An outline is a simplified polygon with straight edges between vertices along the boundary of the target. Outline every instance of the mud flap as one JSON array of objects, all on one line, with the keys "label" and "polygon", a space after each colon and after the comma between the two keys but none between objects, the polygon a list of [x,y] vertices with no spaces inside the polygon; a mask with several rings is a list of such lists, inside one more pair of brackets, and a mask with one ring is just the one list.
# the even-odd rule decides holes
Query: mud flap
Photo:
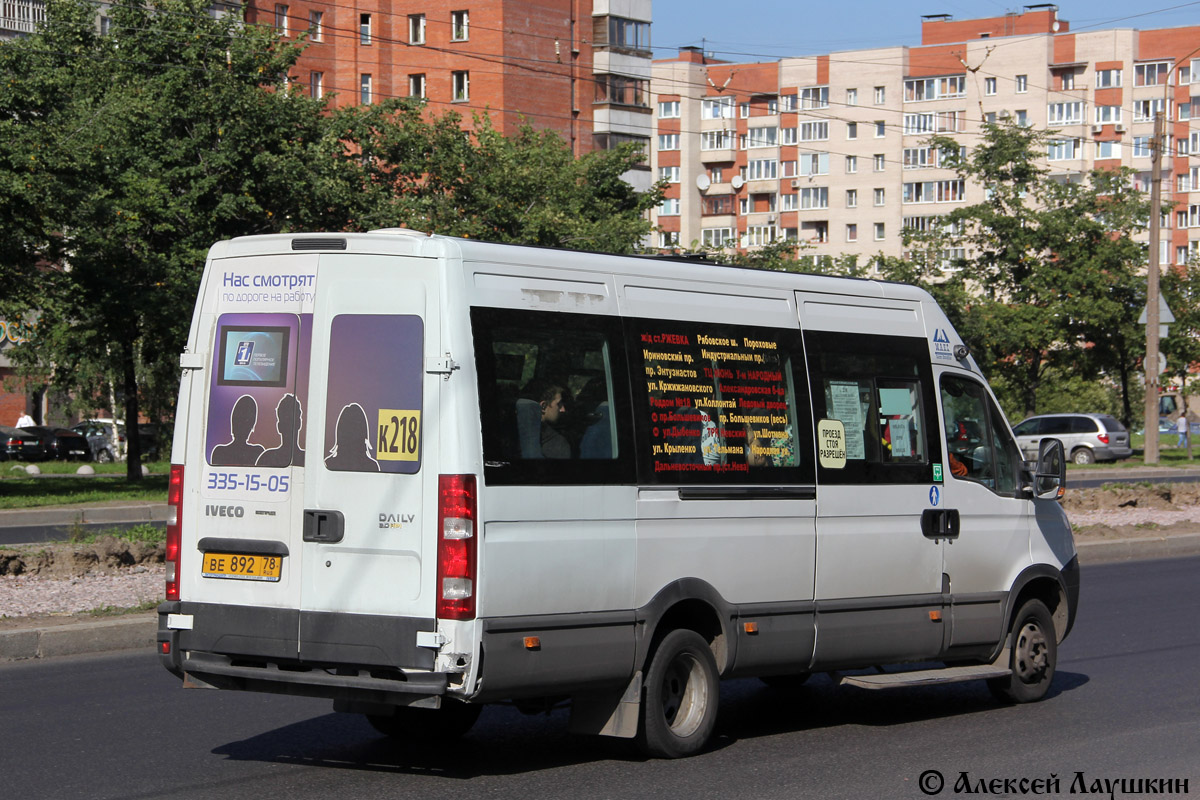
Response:
[{"label": "mud flap", "polygon": [[641,701],[642,673],[639,669],[634,675],[627,687],[621,692],[600,692],[576,694],[572,700],[569,728],[570,733],[607,736],[622,738],[632,738],[636,735]]}]

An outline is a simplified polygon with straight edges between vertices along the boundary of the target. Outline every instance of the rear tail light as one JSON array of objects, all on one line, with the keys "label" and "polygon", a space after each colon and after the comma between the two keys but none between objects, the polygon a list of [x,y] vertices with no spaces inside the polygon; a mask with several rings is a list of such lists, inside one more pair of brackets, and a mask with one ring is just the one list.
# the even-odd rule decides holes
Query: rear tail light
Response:
[{"label": "rear tail light", "polygon": [[476,524],[476,479],[474,475],[439,475],[438,509],[437,617],[442,619],[465,620],[474,619],[476,610],[475,598],[477,537]]},{"label": "rear tail light", "polygon": [[182,520],[181,512],[183,489],[184,466],[172,464],[170,470],[167,498],[169,508],[166,529],[166,600],[180,600],[180,568]]},{"label": "rear tail light", "polygon": [[1097,438],[1101,443],[1105,444],[1109,444],[1109,437],[1107,433],[1100,433]]}]

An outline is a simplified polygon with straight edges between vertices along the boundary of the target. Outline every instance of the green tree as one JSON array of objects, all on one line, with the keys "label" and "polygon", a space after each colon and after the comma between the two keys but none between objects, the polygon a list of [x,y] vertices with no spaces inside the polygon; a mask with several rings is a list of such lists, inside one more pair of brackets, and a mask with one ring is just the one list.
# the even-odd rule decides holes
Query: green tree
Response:
[{"label": "green tree", "polygon": [[[1030,415],[1038,409],[1038,392],[1052,370],[1090,380],[1105,372],[1121,385],[1126,421],[1132,417],[1130,405],[1133,377],[1142,349],[1136,320],[1144,292],[1136,271],[1144,261],[1144,248],[1131,238],[1143,229],[1149,207],[1125,171],[1096,171],[1067,180],[1055,179],[1041,163],[1053,133],[1009,124],[986,125],[982,140],[965,154],[959,141],[937,136],[932,141],[944,165],[953,168],[966,183],[987,188],[985,201],[950,211],[935,230],[912,235],[909,244],[917,254],[915,266],[919,281],[931,288],[948,309],[954,323],[995,385],[1009,392],[1005,406]],[[950,264],[941,254],[950,246],[966,248],[967,257]]]}]

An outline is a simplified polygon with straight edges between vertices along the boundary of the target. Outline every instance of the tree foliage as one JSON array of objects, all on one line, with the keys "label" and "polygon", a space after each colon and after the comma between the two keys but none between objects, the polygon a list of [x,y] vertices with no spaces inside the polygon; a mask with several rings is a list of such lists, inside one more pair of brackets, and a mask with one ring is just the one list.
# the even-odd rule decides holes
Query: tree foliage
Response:
[{"label": "tree foliage", "polygon": [[[628,252],[650,229],[643,212],[658,201],[656,193],[638,193],[619,179],[641,156],[629,150],[575,158],[560,137],[526,128],[509,140],[480,120],[473,135],[455,114],[435,119],[406,100],[334,111],[286,82],[303,44],[281,38],[271,29],[244,25],[238,12],[214,18],[203,0],[117,0],[109,11],[110,30],[99,35],[95,4],[87,0],[47,0],[47,22],[35,36],[0,45],[0,312],[12,319],[37,311],[37,336],[11,353],[27,374],[41,374],[74,398],[78,409],[109,407],[109,386],[114,383],[127,420],[168,417],[178,379],[177,355],[184,345],[206,252],[212,242],[240,235],[307,230],[352,230],[399,226],[490,240]],[[130,437],[130,479],[139,478],[137,437]]]}]

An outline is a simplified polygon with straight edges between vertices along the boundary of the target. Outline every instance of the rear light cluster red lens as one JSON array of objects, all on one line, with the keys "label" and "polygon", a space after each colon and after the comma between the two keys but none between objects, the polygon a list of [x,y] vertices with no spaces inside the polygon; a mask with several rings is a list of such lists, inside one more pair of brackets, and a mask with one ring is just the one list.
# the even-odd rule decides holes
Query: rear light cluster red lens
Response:
[{"label": "rear light cluster red lens", "polygon": [[1100,433],[1097,438],[1101,443],[1105,444],[1109,444],[1109,436],[1105,433]]},{"label": "rear light cluster red lens", "polygon": [[166,600],[180,600],[180,569],[183,489],[184,467],[180,465],[171,465],[169,479],[167,498],[169,509],[166,530]]},{"label": "rear light cluster red lens", "polygon": [[474,475],[440,475],[438,507],[437,617],[442,619],[465,620],[474,619],[476,611],[475,595],[477,538],[476,523],[476,479]]}]

